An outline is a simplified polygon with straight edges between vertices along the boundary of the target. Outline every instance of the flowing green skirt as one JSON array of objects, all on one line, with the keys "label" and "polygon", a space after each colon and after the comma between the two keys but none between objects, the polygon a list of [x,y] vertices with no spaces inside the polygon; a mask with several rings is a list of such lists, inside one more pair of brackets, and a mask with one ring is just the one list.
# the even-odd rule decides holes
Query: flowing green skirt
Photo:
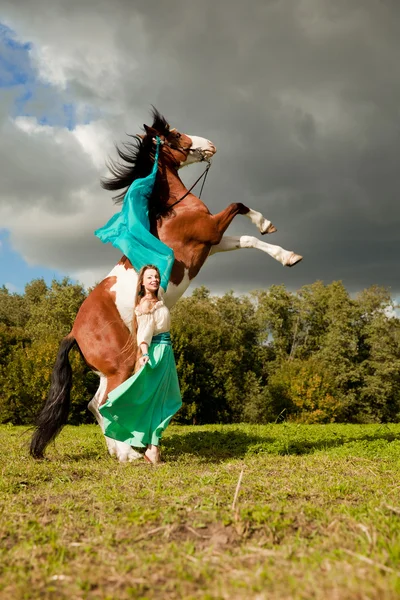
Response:
[{"label": "flowing green skirt", "polygon": [[110,393],[106,402],[99,409],[104,419],[105,431],[106,436],[126,443],[136,447],[144,447],[149,444],[158,445],[164,431],[172,418],[182,405],[181,397],[173,352],[168,333],[153,337],[149,350],[149,361],[136,373]]}]

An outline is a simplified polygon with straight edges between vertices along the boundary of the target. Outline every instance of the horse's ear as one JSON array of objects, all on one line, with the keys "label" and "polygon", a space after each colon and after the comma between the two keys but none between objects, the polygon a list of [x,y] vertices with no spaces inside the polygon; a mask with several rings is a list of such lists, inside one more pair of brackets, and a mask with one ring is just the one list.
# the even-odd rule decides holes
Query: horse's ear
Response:
[{"label": "horse's ear", "polygon": [[145,131],[148,136],[152,136],[153,137],[157,136],[157,134],[156,130],[152,127],[148,126],[145,124],[143,126]]}]

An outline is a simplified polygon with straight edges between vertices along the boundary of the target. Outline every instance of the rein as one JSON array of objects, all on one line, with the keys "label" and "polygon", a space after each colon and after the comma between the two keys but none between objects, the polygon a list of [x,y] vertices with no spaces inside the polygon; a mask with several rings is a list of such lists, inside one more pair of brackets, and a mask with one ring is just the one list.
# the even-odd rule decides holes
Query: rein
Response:
[{"label": "rein", "polygon": [[[207,166],[205,170],[184,195],[172,204],[165,207],[165,210],[169,210],[171,209],[185,199],[201,179],[204,177],[201,188],[199,196],[199,200],[200,199],[209,170],[211,166],[211,162],[209,161]],[[162,216],[162,213],[158,213],[155,218],[158,219]]]}]

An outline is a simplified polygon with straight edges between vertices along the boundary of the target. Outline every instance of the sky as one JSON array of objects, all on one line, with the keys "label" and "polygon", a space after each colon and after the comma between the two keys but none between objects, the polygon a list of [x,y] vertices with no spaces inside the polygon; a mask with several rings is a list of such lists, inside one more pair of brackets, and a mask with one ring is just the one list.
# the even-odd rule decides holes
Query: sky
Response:
[{"label": "sky", "polygon": [[[212,256],[191,286],[206,285],[214,294],[231,290],[240,293],[284,283],[291,291],[318,280],[342,280],[351,294],[374,284],[390,287],[393,297],[400,298],[399,255],[400,227],[399,179],[400,135],[400,7],[398,0],[309,0],[205,0],[201,1],[97,0],[0,0],[0,284],[21,293],[26,283],[39,276],[47,281],[67,275],[88,286],[102,279],[119,259],[119,251],[102,244],[93,234],[118,209],[100,185],[100,178],[107,174],[106,160],[115,157],[114,145],[126,141],[126,134],[140,133],[143,123],[149,123],[152,103],[180,131],[210,139],[218,147],[202,197],[213,214],[236,200],[262,212],[279,230],[265,240],[301,254],[305,259],[292,269],[285,268],[264,253],[248,249]],[[237,216],[226,234],[261,236],[247,218]],[[186,168],[182,176],[187,184],[193,183],[203,169],[198,165]]]}]

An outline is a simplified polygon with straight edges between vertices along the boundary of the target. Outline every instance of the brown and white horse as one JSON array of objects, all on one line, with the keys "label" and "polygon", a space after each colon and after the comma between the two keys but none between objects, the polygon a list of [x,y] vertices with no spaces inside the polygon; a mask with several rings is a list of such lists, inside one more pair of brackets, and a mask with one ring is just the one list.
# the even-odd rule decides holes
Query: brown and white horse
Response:
[{"label": "brown and white horse", "polygon": [[[115,200],[122,201],[126,191],[134,180],[149,175],[154,159],[154,137],[159,136],[162,142],[160,149],[159,168],[153,193],[149,203],[151,232],[174,251],[175,259],[170,280],[164,298],[166,305],[171,308],[184,293],[210,255],[242,248],[255,248],[267,253],[285,266],[293,266],[303,257],[250,236],[223,236],[226,230],[236,215],[241,214],[250,219],[262,234],[273,233],[277,229],[262,214],[240,203],[233,203],[220,213],[212,215],[204,203],[192,193],[188,193],[178,174],[178,170],[184,166],[210,159],[216,152],[215,145],[203,138],[182,134],[170,128],[166,120],[154,109],[152,127],[144,126],[146,135],[134,136],[134,142],[116,150],[124,163],[111,163],[110,167],[113,177],[103,182],[103,187],[110,190],[123,190]],[[132,330],[134,299],[138,275],[125,255],[105,278],[95,287],[81,306],[71,332],[62,340],[53,371],[49,396],[37,420],[30,450],[33,457],[42,457],[45,447],[59,432],[67,421],[72,374],[68,354],[75,342],[88,365],[100,376],[100,386],[88,406],[102,428],[102,418],[98,410],[110,392],[132,375],[138,358],[135,335]],[[142,456],[129,445],[106,438],[109,452],[121,461],[130,461]]]}]

